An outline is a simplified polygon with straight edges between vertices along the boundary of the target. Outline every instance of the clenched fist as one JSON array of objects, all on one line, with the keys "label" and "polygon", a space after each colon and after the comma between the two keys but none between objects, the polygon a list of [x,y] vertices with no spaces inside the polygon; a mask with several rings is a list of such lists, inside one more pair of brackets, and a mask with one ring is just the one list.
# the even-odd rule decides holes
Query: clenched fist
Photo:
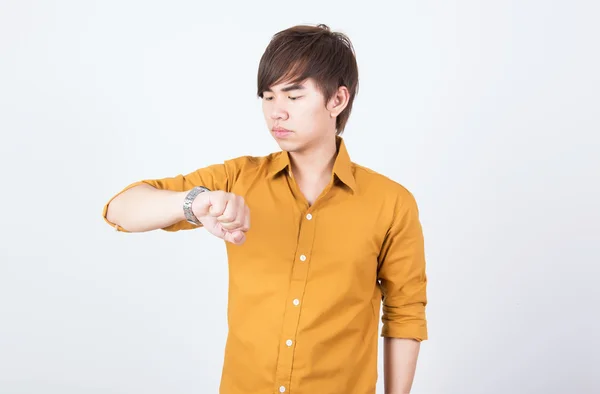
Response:
[{"label": "clenched fist", "polygon": [[249,230],[250,224],[250,217],[249,208],[245,203],[243,197],[230,193],[222,191],[211,191],[202,193],[195,199],[192,205],[192,210],[194,214],[202,224],[204,228],[214,235],[220,238],[237,245],[244,243],[245,239],[245,233]]}]

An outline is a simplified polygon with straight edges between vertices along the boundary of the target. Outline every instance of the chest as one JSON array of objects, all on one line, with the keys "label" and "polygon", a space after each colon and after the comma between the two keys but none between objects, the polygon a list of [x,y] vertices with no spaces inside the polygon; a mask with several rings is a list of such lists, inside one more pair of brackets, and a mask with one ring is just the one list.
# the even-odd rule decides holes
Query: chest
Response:
[{"label": "chest", "polygon": [[246,237],[246,241],[242,246],[228,245],[230,273],[238,277],[258,277],[256,273],[261,273],[260,280],[278,281],[304,277],[321,281],[333,280],[351,283],[360,280],[374,284],[377,274],[378,258],[388,225],[379,215],[373,215],[361,197],[340,188],[332,188],[317,200],[322,191],[312,190],[306,199],[310,201],[311,197],[317,194],[313,201],[318,201],[315,205],[302,202],[288,189],[283,187],[247,193],[245,199],[250,209],[251,227]]}]

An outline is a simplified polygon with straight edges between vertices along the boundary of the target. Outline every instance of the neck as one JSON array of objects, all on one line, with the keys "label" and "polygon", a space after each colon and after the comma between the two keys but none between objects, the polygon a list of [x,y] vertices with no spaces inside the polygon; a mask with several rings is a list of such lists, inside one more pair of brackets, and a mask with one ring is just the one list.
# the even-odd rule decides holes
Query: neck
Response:
[{"label": "neck", "polygon": [[315,146],[303,151],[290,152],[290,159],[293,173],[296,178],[308,181],[317,181],[321,179],[329,179],[333,169],[337,151],[336,138],[330,138],[321,142]]}]

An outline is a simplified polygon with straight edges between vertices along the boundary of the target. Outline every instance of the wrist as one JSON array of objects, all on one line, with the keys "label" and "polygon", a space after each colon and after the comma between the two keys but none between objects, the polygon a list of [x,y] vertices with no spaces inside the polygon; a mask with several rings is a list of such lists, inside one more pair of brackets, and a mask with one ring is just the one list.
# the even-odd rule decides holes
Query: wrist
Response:
[{"label": "wrist", "polygon": [[173,199],[172,203],[175,211],[177,213],[177,217],[178,221],[184,221],[186,220],[185,213],[183,209],[183,205],[185,201],[185,199],[189,191],[185,191],[183,192],[177,192],[173,195]]},{"label": "wrist", "polygon": [[196,186],[190,190],[186,191],[182,206],[182,210],[184,214],[185,220],[194,225],[198,226],[202,225],[201,224],[196,213],[199,212],[198,207],[198,203],[201,203],[201,205],[206,205],[203,198],[210,190],[203,186]]}]

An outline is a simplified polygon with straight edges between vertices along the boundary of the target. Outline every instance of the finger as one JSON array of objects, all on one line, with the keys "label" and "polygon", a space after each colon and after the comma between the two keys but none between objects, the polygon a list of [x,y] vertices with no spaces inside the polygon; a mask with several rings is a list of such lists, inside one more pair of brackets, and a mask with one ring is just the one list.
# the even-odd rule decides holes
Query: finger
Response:
[{"label": "finger", "polygon": [[244,244],[246,237],[244,233],[244,232],[237,230],[239,231],[227,232],[225,235],[224,239],[229,242],[238,245]]},{"label": "finger", "polygon": [[242,222],[242,226],[241,226],[240,230],[244,231],[248,231],[250,227],[250,211],[248,206],[246,205],[245,205],[243,210],[244,214]]},{"label": "finger", "polygon": [[235,230],[240,228],[243,222],[244,218],[244,205],[243,198],[239,197],[235,197],[229,204],[221,218],[216,219],[221,223],[221,225],[225,228],[230,231]]},{"label": "finger", "polygon": [[226,208],[228,200],[226,195],[215,191],[213,195],[212,193],[209,198],[209,214],[214,217],[217,217],[222,215]]},{"label": "finger", "polygon": [[227,200],[225,208],[221,215],[217,217],[217,221],[222,224],[230,223],[235,221],[237,214],[237,205],[235,200],[236,200],[234,197],[233,199],[229,199]]},{"label": "finger", "polygon": [[221,223],[221,225],[226,231],[230,232],[238,230],[240,230],[240,226],[239,224],[235,222],[230,222],[232,223]]},{"label": "finger", "polygon": [[246,205],[244,199],[240,196],[237,200],[237,204],[236,215],[237,213],[234,223],[238,224],[238,229],[240,229],[244,225],[246,213]]}]

